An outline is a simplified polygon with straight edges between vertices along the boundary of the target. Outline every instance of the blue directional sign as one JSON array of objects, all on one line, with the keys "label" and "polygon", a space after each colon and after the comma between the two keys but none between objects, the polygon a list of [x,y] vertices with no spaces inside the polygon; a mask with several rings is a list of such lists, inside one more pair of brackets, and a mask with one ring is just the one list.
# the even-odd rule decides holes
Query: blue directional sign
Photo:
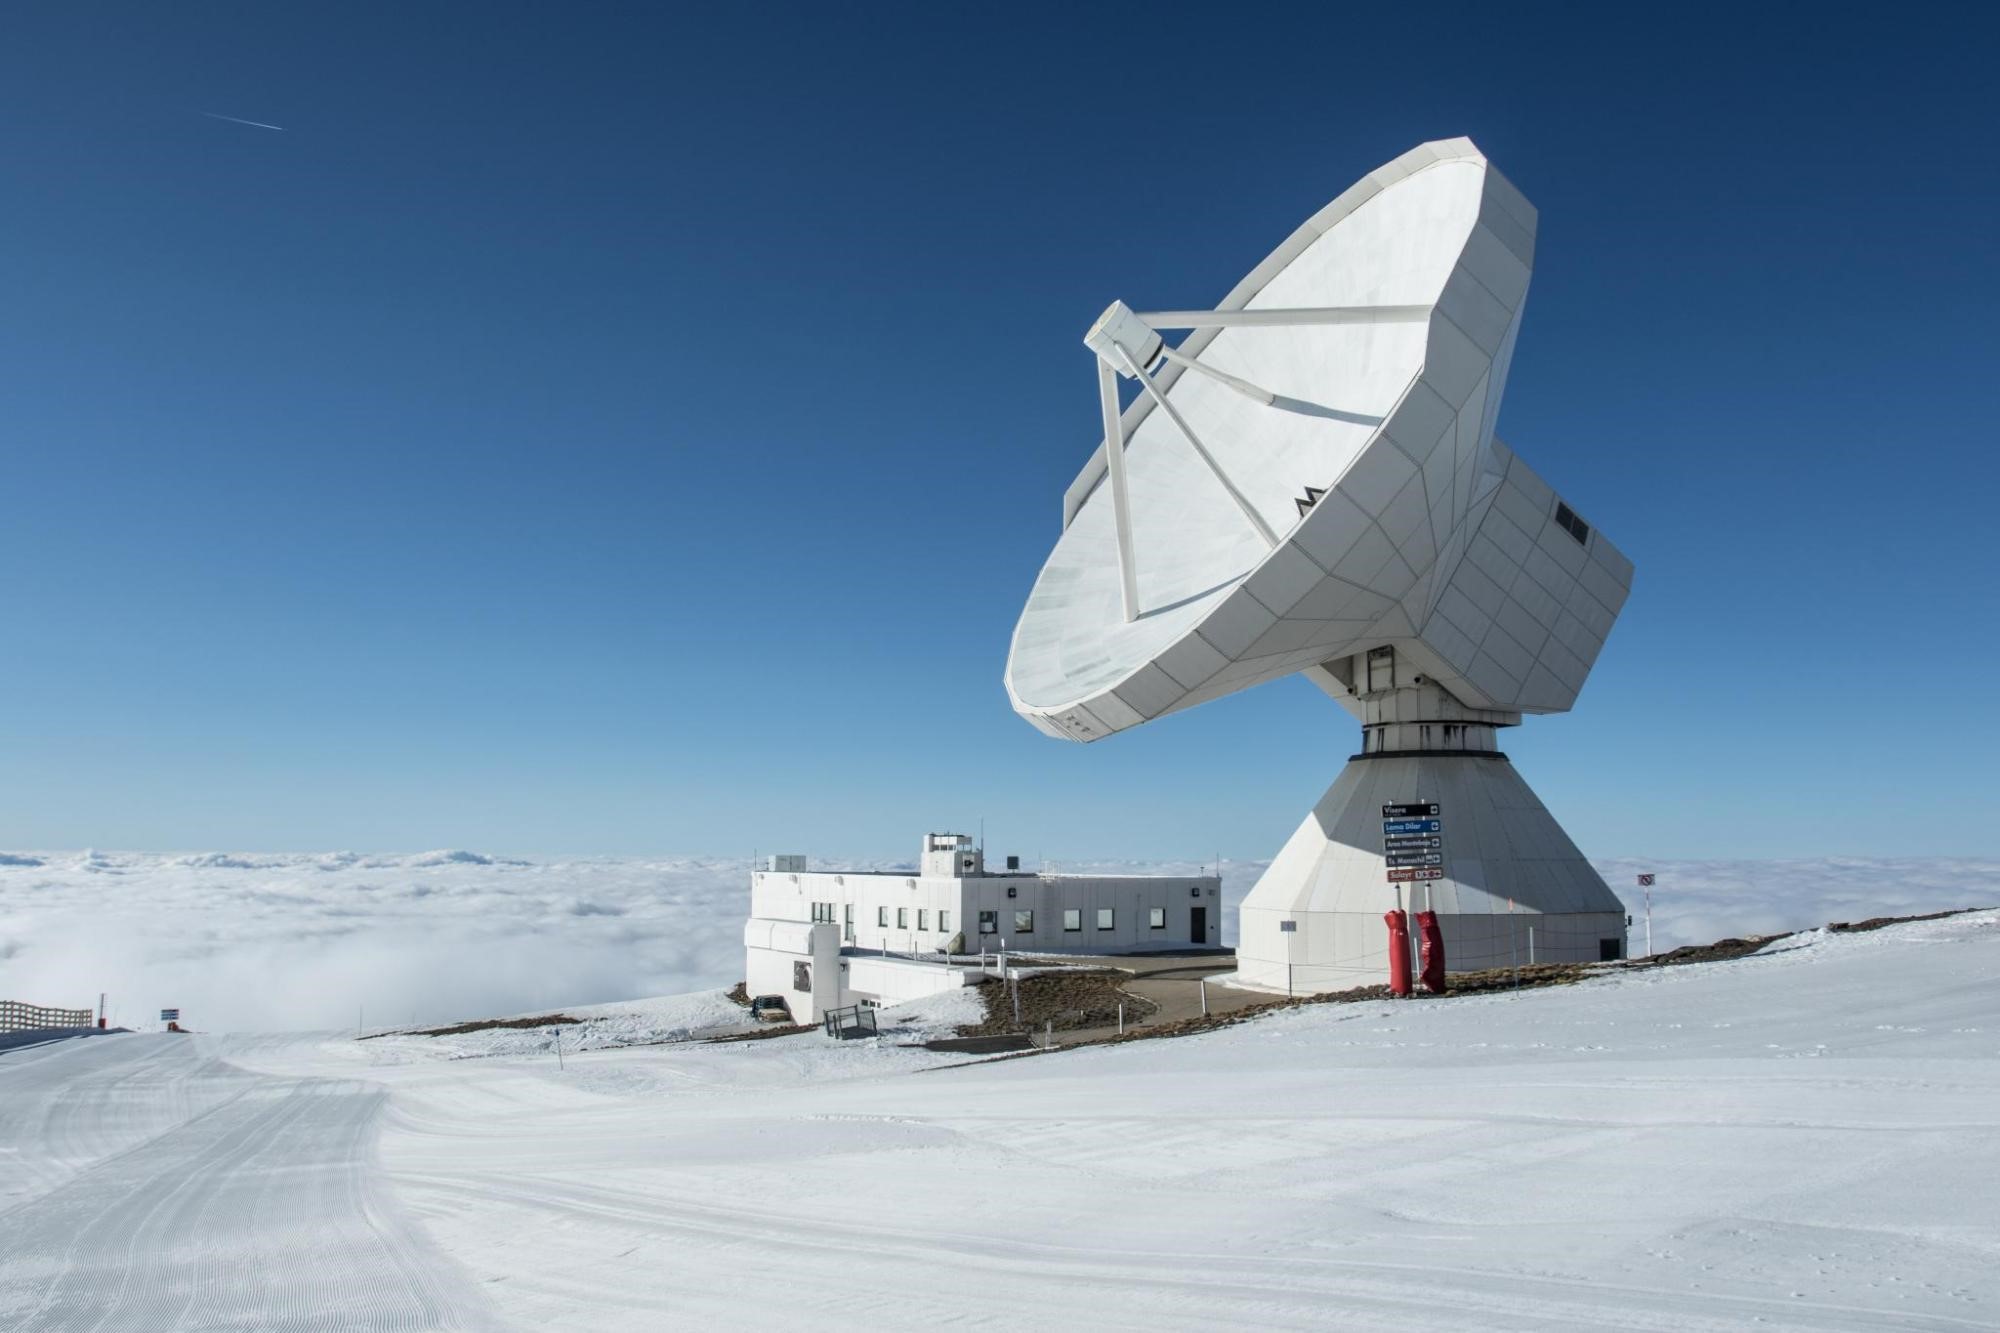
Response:
[{"label": "blue directional sign", "polygon": [[1441,834],[1441,819],[1405,819],[1403,820],[1384,820],[1383,828],[1384,834]]},{"label": "blue directional sign", "polygon": [[160,1021],[177,1021],[180,1016],[180,1012],[178,1008],[165,1008],[160,1011]]}]

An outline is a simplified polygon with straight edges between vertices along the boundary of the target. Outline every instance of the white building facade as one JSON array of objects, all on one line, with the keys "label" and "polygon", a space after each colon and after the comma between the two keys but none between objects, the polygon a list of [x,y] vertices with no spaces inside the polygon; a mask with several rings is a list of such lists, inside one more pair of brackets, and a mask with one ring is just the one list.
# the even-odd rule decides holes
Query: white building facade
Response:
[{"label": "white building facade", "polygon": [[745,930],[747,988],[752,995],[784,995],[799,1021],[816,1021],[827,1008],[863,1003],[893,1004],[979,980],[980,965],[950,959],[1006,953],[1094,955],[1189,951],[1220,947],[1221,934],[1219,877],[1212,875],[1164,876],[1061,875],[1021,870],[1012,856],[1003,869],[987,870],[983,853],[965,834],[927,834],[916,872],[808,871],[802,857],[775,856],[751,876],[751,914]]}]

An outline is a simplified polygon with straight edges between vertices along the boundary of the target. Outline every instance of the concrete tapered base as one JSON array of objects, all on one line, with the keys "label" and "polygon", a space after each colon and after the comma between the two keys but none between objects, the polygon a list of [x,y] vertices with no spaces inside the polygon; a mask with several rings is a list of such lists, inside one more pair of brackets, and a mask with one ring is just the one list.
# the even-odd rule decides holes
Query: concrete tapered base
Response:
[{"label": "concrete tapered base", "polygon": [[[1624,955],[1626,910],[1503,755],[1392,752],[1354,758],[1261,877],[1241,906],[1238,981],[1261,989],[1307,993],[1386,982],[1388,937],[1382,914],[1396,907],[1438,912],[1449,972],[1464,972],[1531,961],[1578,962]],[[1422,801],[1440,804],[1444,878],[1426,883],[1386,882],[1382,805]]]}]

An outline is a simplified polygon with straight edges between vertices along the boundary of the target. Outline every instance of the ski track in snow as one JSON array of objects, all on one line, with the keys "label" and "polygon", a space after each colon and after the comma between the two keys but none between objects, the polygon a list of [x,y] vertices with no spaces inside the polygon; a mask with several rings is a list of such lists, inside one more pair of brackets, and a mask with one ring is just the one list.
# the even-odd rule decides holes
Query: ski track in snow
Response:
[{"label": "ski track in snow", "polygon": [[0,1326],[20,1330],[329,1329],[430,1329],[494,1327],[498,1321],[461,1271],[441,1258],[389,1192],[374,1162],[374,1142],[387,1092],[379,1085],[353,1080],[275,1078],[253,1075],[206,1056],[198,1039],[111,1035],[0,1055],[0,1129],[9,1140],[12,1194],[28,1198],[0,1214]]}]

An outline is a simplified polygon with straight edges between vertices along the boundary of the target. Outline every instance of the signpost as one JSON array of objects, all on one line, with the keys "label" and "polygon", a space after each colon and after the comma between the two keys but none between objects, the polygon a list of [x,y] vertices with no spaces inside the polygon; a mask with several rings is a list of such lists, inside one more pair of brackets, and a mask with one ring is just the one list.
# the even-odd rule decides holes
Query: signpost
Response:
[{"label": "signpost", "polygon": [[1637,885],[1644,890],[1647,954],[1649,958],[1653,956],[1653,948],[1650,918],[1650,902],[1651,890],[1656,880],[1656,874],[1651,871],[1637,874]]},{"label": "signpost", "polygon": [[1384,836],[1399,836],[1429,834],[1434,835],[1441,833],[1441,821],[1435,818],[1421,819],[1396,819],[1384,818]]},{"label": "signpost", "polygon": [[1280,920],[1279,930],[1286,935],[1287,955],[1287,996],[1293,996],[1293,941],[1297,928],[1297,923],[1295,919]]},{"label": "signpost", "polygon": [[177,1024],[180,1016],[180,1009],[176,1008],[163,1008],[160,1012],[160,1021],[172,1025]]},{"label": "signpost", "polygon": [[[1383,804],[1382,809],[1383,851],[1387,881],[1393,885],[1428,883],[1443,878],[1441,805],[1436,802],[1412,801]],[[1401,888],[1397,888],[1397,909],[1402,911]],[[1412,887],[1411,909],[1415,909],[1415,891]],[[1411,931],[1410,939],[1414,943],[1416,933]]]}]

